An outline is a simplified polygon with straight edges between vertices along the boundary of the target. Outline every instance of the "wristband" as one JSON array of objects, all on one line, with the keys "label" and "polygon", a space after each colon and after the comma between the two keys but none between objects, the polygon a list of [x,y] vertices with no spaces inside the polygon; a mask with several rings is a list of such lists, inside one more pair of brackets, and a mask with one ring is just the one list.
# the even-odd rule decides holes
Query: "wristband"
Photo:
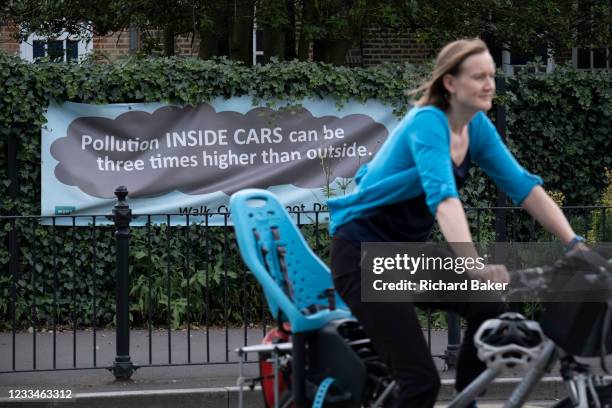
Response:
[{"label": "wristband", "polygon": [[565,247],[565,252],[571,251],[577,244],[581,242],[585,242],[585,238],[579,235],[576,235]]}]

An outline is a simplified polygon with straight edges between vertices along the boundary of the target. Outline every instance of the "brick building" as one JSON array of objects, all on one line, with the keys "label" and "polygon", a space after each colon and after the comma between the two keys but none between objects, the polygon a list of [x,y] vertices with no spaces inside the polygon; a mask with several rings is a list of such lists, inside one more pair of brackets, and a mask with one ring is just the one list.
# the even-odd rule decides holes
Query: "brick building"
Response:
[{"label": "brick building", "polygon": [[7,24],[0,23],[0,50],[12,55],[19,55],[19,51],[20,49],[19,44],[13,37],[15,27]]},{"label": "brick building", "polygon": [[355,65],[370,66],[379,64],[383,62],[408,62],[417,64],[431,60],[435,55],[435,50],[419,41],[414,34],[399,34],[390,31],[377,28],[368,28],[364,33],[361,43],[350,50],[347,56],[347,62],[351,65]]},{"label": "brick building", "polygon": [[[143,39],[142,33],[132,30],[126,30],[103,37],[95,37],[89,42],[74,41],[64,36],[50,42],[32,35],[25,43],[19,43],[14,36],[16,28],[12,25],[0,22],[0,50],[29,60],[54,53],[65,60],[82,57],[95,51],[100,59],[114,59],[127,54],[133,50],[138,50]],[[372,66],[386,61],[420,63],[431,60],[436,51],[420,42],[414,34],[400,34],[377,28],[370,28],[365,30],[361,39],[347,52],[346,63],[350,66]],[[575,49],[556,53],[556,63],[571,61],[575,67],[583,69],[610,69],[609,49],[592,50],[588,49]],[[199,36],[177,36],[175,40],[175,54],[181,56],[198,56]],[[507,72],[512,72],[529,60],[505,53],[500,62]],[[546,61],[546,52],[542,51],[543,61]],[[159,35],[159,33],[148,33],[149,37]],[[552,64],[548,63],[548,69],[552,69]]]},{"label": "brick building", "polygon": [[[378,29],[367,29],[360,43],[353,47],[347,55],[347,63],[352,66],[369,66],[378,64],[384,61],[420,63],[432,58],[435,51],[418,42],[414,35],[402,35]],[[58,52],[61,46],[64,52],[66,61],[76,57],[81,57],[95,50],[103,57],[113,59],[119,57],[139,48],[141,40],[139,33],[131,30],[126,30],[104,37],[94,37],[92,41],[86,44],[78,44],[67,38],[57,38],[53,46]],[[17,55],[29,60],[49,54],[50,43],[45,45],[43,40],[35,36],[20,44],[14,37],[16,28],[9,24],[1,24],[0,29],[0,50],[13,55]],[[181,56],[197,56],[199,45],[199,37],[190,36],[177,36],[175,40],[175,54]],[[78,49],[78,55],[74,54],[74,49]]]},{"label": "brick building", "polygon": [[69,60],[85,56],[94,50],[98,50],[104,55],[110,58],[117,58],[130,52],[130,31],[126,30],[106,37],[94,37],[92,41],[88,42],[72,40],[66,36],[61,36],[51,41],[33,35],[25,42],[20,42],[14,37],[17,29],[14,25],[0,22],[0,50],[12,55],[19,56],[27,60],[32,60],[35,58],[47,55],[56,56],[63,54],[65,60]]}]

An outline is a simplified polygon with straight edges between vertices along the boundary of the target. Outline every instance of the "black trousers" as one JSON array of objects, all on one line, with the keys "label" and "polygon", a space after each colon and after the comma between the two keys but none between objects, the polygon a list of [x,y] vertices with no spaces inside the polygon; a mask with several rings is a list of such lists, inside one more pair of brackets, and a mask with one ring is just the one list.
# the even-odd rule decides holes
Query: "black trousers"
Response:
[{"label": "black trousers", "polygon": [[[415,304],[406,302],[361,302],[360,248],[338,237],[334,237],[331,249],[331,267],[336,289],[370,337],[376,350],[388,367],[399,386],[399,392],[393,402],[393,407],[407,407],[425,408],[434,406],[440,386],[440,379],[420,326],[415,309]],[[416,304],[420,307],[432,308],[455,312],[468,321],[457,362],[456,387],[458,391],[462,390],[486,368],[485,364],[478,359],[473,340],[474,335],[481,323],[488,319],[497,317],[507,309],[503,303],[428,303]]]}]

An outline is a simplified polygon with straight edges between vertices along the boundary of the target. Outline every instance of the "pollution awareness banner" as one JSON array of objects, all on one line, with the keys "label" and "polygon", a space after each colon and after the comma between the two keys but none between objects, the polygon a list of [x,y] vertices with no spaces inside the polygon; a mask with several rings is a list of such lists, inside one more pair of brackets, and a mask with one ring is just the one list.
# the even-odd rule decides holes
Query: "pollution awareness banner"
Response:
[{"label": "pollution awareness banner", "polygon": [[[299,109],[273,109],[263,106],[253,106],[251,97],[236,97],[183,107],[160,103],[91,105],[67,102],[61,105],[51,104],[46,113],[47,124],[42,131],[42,186],[41,207],[43,216],[109,214],[116,201],[114,190],[121,185],[127,186],[129,204],[134,214],[174,214],[173,223],[184,222],[188,213],[191,223],[208,216],[208,225],[219,225],[225,222],[230,194],[245,188],[263,188],[275,193],[289,210],[312,211],[325,210],[328,192],[338,195],[345,194],[353,189],[352,178],[360,165],[369,161],[378,150],[398,123],[399,118],[393,114],[391,107],[374,101],[363,103],[350,102],[338,109],[335,100],[303,100]],[[87,223],[87,219],[77,218],[77,223]],[[300,221],[305,222],[315,217],[302,217]],[[146,222],[142,216],[134,224]]]}]

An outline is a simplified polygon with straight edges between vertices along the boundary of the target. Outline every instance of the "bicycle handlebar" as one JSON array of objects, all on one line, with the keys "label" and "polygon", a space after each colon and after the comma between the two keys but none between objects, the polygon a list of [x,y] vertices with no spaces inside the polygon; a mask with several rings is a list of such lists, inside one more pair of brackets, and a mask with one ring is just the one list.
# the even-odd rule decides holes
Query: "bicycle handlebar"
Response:
[{"label": "bicycle handlebar", "polygon": [[[563,284],[577,278],[585,285],[600,288],[612,288],[612,263],[600,257],[594,262],[588,262],[592,258],[592,254],[586,257],[587,263],[582,264],[583,268],[575,268],[562,269],[565,263],[561,262],[561,267],[558,260],[554,265],[549,265],[508,271],[510,276],[510,281],[509,290],[504,294],[504,298],[507,299],[524,295],[530,296],[537,295],[547,295],[554,294],[558,295]],[[582,286],[576,290],[586,290]]]}]

